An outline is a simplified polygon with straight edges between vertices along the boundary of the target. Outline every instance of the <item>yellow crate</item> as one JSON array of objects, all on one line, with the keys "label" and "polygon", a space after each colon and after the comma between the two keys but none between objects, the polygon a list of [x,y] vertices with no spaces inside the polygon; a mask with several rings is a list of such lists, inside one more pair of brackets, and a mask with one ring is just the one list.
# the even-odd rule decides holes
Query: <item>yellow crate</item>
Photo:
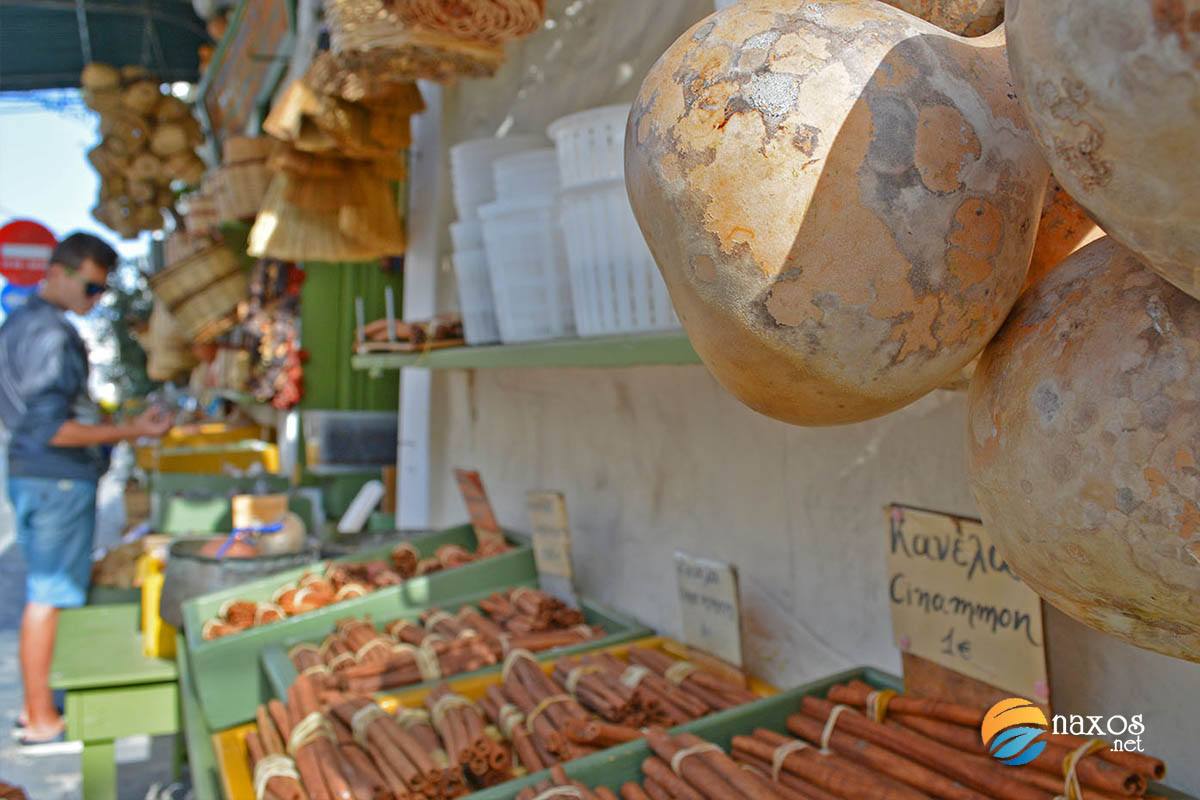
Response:
[{"label": "yellow crate", "polygon": [[[225,800],[255,800],[252,777],[245,742],[247,734],[257,730],[256,723],[247,723],[213,734],[212,741]],[[669,638],[655,636],[592,651],[596,653],[608,653],[624,659],[631,647],[656,648],[677,658],[688,658],[689,650],[685,645]],[[475,701],[484,698],[488,687],[502,684],[502,675],[494,673],[446,682],[453,691]],[[394,712],[397,707],[420,708],[432,688],[427,687],[376,697],[379,704],[389,712]],[[750,690],[762,698],[778,694],[779,689],[751,676],[747,685]],[[552,674],[556,657],[538,663],[547,675]]]},{"label": "yellow crate", "polygon": [[[170,449],[196,447],[203,447],[236,443],[261,439],[264,430],[258,426],[244,426],[232,427],[225,423],[204,423],[173,428],[160,440],[160,447]],[[135,447],[138,466],[146,470],[154,469],[157,448],[153,446]]]},{"label": "yellow crate", "polygon": [[148,471],[197,474],[223,474],[230,468],[244,471],[256,464],[261,465],[266,472],[278,474],[280,469],[279,451],[276,445],[256,440],[218,445],[178,447],[138,448],[138,465]]},{"label": "yellow crate", "polygon": [[176,652],[176,630],[160,617],[160,605],[164,582],[163,566],[161,560],[147,553],[138,559],[138,573],[141,583],[141,600],[143,653],[148,657],[174,659]]}]

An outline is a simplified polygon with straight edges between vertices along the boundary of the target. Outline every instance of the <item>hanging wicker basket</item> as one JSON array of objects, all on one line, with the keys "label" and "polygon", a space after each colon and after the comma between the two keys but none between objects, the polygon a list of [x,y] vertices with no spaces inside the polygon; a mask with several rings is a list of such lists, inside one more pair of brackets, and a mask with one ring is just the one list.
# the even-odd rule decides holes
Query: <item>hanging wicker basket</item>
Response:
[{"label": "hanging wicker basket", "polygon": [[265,160],[228,164],[220,168],[215,175],[217,212],[221,221],[252,219],[258,214],[272,177]]},{"label": "hanging wicker basket", "polygon": [[180,325],[194,341],[208,341],[228,329],[233,323],[237,305],[248,295],[248,278],[234,253],[222,246],[214,246],[186,258],[150,278],[150,285],[157,298],[163,302]]}]

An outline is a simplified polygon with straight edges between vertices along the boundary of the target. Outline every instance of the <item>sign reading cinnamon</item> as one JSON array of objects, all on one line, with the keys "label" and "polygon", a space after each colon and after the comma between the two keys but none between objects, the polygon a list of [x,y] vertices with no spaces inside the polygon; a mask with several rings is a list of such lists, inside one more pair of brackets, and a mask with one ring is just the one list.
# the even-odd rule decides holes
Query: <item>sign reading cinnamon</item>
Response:
[{"label": "sign reading cinnamon", "polygon": [[1040,598],[1012,572],[979,520],[895,505],[889,507],[888,595],[896,644],[900,649],[1002,689],[1044,701],[1049,698]]}]

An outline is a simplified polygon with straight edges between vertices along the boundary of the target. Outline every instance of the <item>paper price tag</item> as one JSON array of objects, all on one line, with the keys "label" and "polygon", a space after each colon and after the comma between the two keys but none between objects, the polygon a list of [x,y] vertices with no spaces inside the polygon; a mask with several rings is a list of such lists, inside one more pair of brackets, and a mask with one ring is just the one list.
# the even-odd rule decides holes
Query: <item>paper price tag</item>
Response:
[{"label": "paper price tag", "polygon": [[740,668],[744,665],[739,585],[736,567],[727,563],[699,557],[678,551],[674,555],[682,616],[683,637],[686,644],[717,657]]},{"label": "paper price tag", "polygon": [[541,583],[544,589],[573,605],[577,605],[573,584],[571,536],[564,495],[551,491],[529,491],[527,495],[527,508],[530,520],[535,560]]},{"label": "paper price tag", "polygon": [[503,533],[497,520],[478,471],[472,470],[455,469],[455,476],[479,544],[498,541],[502,543],[504,539]]},{"label": "paper price tag", "polygon": [[896,644],[899,649],[1003,690],[1043,702],[1049,699],[1041,599],[1013,574],[980,521],[896,505],[889,507],[888,582],[887,589]]}]

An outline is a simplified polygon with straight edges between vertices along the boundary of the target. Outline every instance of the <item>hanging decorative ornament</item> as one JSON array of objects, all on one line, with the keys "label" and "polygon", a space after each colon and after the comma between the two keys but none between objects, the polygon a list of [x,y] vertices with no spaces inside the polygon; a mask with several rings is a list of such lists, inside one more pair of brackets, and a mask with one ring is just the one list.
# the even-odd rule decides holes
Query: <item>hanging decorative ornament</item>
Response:
[{"label": "hanging decorative ornament", "polygon": [[1058,181],[1109,235],[1137,253],[1148,266],[1192,296],[1200,298],[1200,0],[1157,2],[1121,0],[1007,0],[1006,21],[1012,77],[1026,117]]},{"label": "hanging decorative ornament", "polygon": [[1016,573],[1051,604],[1088,625],[1146,648],[1200,662],[1200,377],[1200,304],[1158,277],[1112,238],[1106,237],[1079,250],[1025,293],[997,337],[984,350],[969,392],[969,479],[988,529]]},{"label": "hanging decorative ornament", "polygon": [[1047,173],[1008,84],[1002,32],[966,40],[882,3],[863,1],[745,0],[689,29],[659,60],[642,85],[626,134],[626,181],[633,208],[695,349],[720,382],[749,406],[772,417],[803,425],[846,423],[875,417],[906,405],[950,379],[974,358],[999,327],[1019,293],[1029,261]]}]

